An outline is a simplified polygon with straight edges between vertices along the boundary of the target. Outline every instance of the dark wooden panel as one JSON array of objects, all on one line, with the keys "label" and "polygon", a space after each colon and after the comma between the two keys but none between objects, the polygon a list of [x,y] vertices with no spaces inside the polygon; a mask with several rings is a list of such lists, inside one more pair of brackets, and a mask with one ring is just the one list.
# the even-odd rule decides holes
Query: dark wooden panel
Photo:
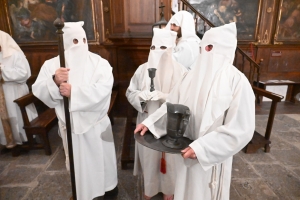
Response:
[{"label": "dark wooden panel", "polygon": [[124,19],[124,1],[122,0],[113,0],[115,1],[110,1],[111,4],[110,7],[112,19],[112,33],[123,33],[125,29],[125,20],[127,19]]},{"label": "dark wooden panel", "polygon": [[130,80],[137,68],[148,60],[149,48],[147,47],[122,47],[117,49],[117,61],[118,61],[117,65],[118,75],[119,90],[118,101],[117,99],[118,104],[116,106],[119,113],[116,113],[116,115],[126,116],[127,110],[127,109],[131,107],[131,106],[128,102],[126,97],[125,94],[130,82]]},{"label": "dark wooden panel", "polygon": [[300,81],[300,56],[299,58],[300,53],[300,49],[298,45],[260,45],[256,47],[257,51],[256,61],[259,62],[260,59],[263,59],[263,63],[261,67],[261,80],[287,80]]},{"label": "dark wooden panel", "polygon": [[300,49],[298,50],[288,50],[272,49],[271,47],[269,56],[270,60],[268,70],[270,72],[299,72],[300,70]]}]

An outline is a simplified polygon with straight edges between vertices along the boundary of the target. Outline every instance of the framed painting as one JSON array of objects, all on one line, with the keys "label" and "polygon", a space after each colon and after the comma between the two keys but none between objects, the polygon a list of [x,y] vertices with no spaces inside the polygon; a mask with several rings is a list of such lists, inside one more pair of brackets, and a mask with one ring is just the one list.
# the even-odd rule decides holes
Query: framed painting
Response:
[{"label": "framed painting", "polygon": [[300,42],[300,0],[280,0],[280,2],[278,16],[276,28],[276,31],[274,39],[274,44],[284,44],[282,43],[289,44],[299,44]]},{"label": "framed painting", "polygon": [[[248,42],[256,41],[257,37],[259,17],[260,17],[261,0],[254,0],[250,1],[240,0],[189,0],[190,4],[199,12],[203,15],[209,20],[216,26],[223,25],[232,22],[236,22],[238,35],[238,40],[241,41],[250,41]],[[202,20],[197,20],[197,30],[199,34],[203,34],[204,30],[204,25]]]},{"label": "framed painting", "polygon": [[20,44],[52,43],[56,42],[56,28],[53,24],[56,18],[60,18],[62,21],[67,22],[84,21],[84,28],[86,32],[87,38],[90,41],[95,41],[96,39],[95,20],[93,8],[93,0],[81,1],[83,0],[7,0],[7,10],[9,22],[9,28],[14,39]]}]

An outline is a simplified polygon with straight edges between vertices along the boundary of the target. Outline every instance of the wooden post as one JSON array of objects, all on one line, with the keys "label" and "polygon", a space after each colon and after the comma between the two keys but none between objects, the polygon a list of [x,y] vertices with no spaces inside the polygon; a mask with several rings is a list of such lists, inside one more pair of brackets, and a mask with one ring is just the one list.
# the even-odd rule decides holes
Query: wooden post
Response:
[{"label": "wooden post", "polygon": [[[70,167],[70,171],[72,190],[73,200],[77,200],[76,191],[75,173],[74,166],[73,149],[72,140],[72,136],[70,120],[69,106],[69,102],[68,98],[64,96],[63,99],[64,103],[65,119],[67,134],[68,150]],[[62,30],[64,26],[64,23],[59,19],[61,18],[57,18],[54,22],[54,26],[55,25],[57,29],[58,43],[58,50],[60,61],[60,66],[64,68],[65,68],[65,58],[64,51],[63,36],[63,32]]]}]

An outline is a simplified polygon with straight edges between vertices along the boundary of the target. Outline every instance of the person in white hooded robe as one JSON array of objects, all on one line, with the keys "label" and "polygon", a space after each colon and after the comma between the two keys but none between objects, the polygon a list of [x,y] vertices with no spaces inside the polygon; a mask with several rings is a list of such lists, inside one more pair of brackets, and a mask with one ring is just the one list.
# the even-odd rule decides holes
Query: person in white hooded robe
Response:
[{"label": "person in white hooded robe", "polygon": [[199,52],[200,39],[199,38],[196,34],[195,27],[195,22],[193,18],[192,14],[186,11],[182,10],[173,15],[166,26],[165,29],[171,30],[177,32],[177,37],[176,46],[174,49],[173,55],[176,61],[177,61],[187,68],[189,70],[193,69],[193,65],[197,59]]},{"label": "person in white hooded robe", "polygon": [[[172,50],[175,45],[176,36],[176,32],[165,29],[153,28],[154,33],[147,62],[139,66],[131,79],[130,84],[126,92],[126,96],[131,105],[138,111],[137,124],[141,123],[145,119],[152,113],[155,111],[164,103],[167,96],[176,83],[183,75],[187,70],[172,57]],[[164,193],[164,199],[173,199],[175,178],[174,161],[174,155],[170,154],[165,154],[146,147],[136,142],[135,151],[134,175],[143,174],[144,180],[144,188],[145,198],[149,199],[159,192]],[[148,68],[156,68],[156,73],[154,79],[154,83],[155,91],[150,92],[150,82],[151,80],[148,73]],[[166,173],[160,167],[160,163],[163,156],[166,162]]]},{"label": "person in white hooded robe", "polygon": [[[4,95],[12,132],[13,134],[13,138],[15,143],[21,145],[23,142],[27,142],[27,137],[22,125],[24,125],[20,109],[17,104],[12,101],[23,96],[29,93],[28,87],[26,83],[27,79],[31,76],[31,72],[29,64],[23,52],[18,45],[10,35],[5,32],[0,31],[0,62],[1,74],[0,79],[4,80],[3,87]],[[30,121],[36,117],[37,117],[37,112],[35,107],[32,103],[26,107],[28,118]],[[0,124],[0,144],[4,145],[8,144],[5,137],[1,121]]]},{"label": "person in white hooded robe", "polygon": [[[220,27],[212,28],[205,33],[200,46],[200,54],[195,66],[196,68],[188,73],[175,87],[167,98],[167,102],[183,104],[189,107],[191,112],[190,120],[184,136],[194,141],[186,149],[182,150],[182,156],[177,154],[176,160],[177,174],[174,199],[179,200],[187,199],[191,200],[206,199],[220,199],[224,200],[229,199],[229,190],[230,186],[233,155],[242,149],[251,139],[253,135],[255,126],[255,97],[250,84],[246,77],[232,65],[237,44],[235,23],[231,23]],[[158,110],[136,127],[135,134],[139,133],[143,135],[148,129],[158,138],[166,134],[166,124],[160,124],[159,122],[166,117],[166,106],[164,103]]]},{"label": "person in white hooded robe", "polygon": [[66,166],[69,167],[68,151],[64,109],[63,96],[69,97],[69,106],[72,136],[76,187],[77,195],[77,200],[89,200],[104,195],[106,191],[110,191],[117,187],[117,171],[115,149],[110,120],[107,115],[109,107],[113,82],[112,68],[108,61],[89,51],[85,32],[83,28],[83,22],[67,22],[63,29],[64,49],[66,64],[66,68],[60,68],[59,56],[46,61],[42,67],[36,81],[32,86],[34,95],[43,101],[48,106],[55,109],[59,122],[59,128],[63,143],[66,156]]}]

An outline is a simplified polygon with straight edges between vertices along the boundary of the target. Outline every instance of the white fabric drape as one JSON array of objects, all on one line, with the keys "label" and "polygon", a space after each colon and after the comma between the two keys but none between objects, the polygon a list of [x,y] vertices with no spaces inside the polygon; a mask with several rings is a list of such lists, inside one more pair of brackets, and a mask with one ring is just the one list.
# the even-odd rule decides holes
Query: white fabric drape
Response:
[{"label": "white fabric drape", "polygon": [[[68,81],[71,85],[71,96],[69,99],[69,107],[72,133],[75,173],[77,195],[77,199],[82,200],[89,200],[99,196],[103,196],[105,192],[113,189],[117,184],[117,174],[115,150],[111,126],[107,113],[109,107],[113,82],[112,68],[106,60],[95,54],[88,51],[87,44],[82,40],[86,38],[84,30],[82,28],[83,23],[78,23],[65,23],[64,36],[66,59],[66,65],[70,68]],[[43,101],[48,106],[55,109],[57,115],[59,120],[59,127],[64,146],[66,157],[68,159],[67,137],[65,127],[65,119],[63,99],[59,92],[59,89],[51,77],[60,66],[58,56],[45,62],[41,69],[36,81],[32,86],[34,95]],[[73,43],[73,38],[78,40],[77,45]],[[68,162],[66,162],[67,167],[68,169]]]},{"label": "white fabric drape", "polygon": [[[148,62],[140,66],[135,72],[131,79],[130,84],[126,92],[126,96],[130,104],[138,111],[137,124],[143,121],[150,114],[160,107],[162,103],[161,101],[148,101],[145,111],[141,108],[141,102],[139,98],[140,93],[146,90],[150,90],[150,79],[148,73],[148,68],[156,68],[156,74],[154,81],[155,90],[163,92],[164,94],[168,94],[172,89],[176,83],[186,71],[184,67],[174,60],[172,56],[172,49],[175,45],[176,33],[168,30],[160,29],[154,29],[154,36],[152,40],[152,46],[155,46],[155,50],[150,50]],[[174,155],[170,154],[166,154],[166,165],[167,173],[163,175],[160,171],[160,160],[162,156],[162,153],[148,148],[136,143],[135,152],[134,175],[138,175],[139,173],[143,173],[144,181],[145,195],[151,197],[155,195],[159,192],[161,192],[167,195],[174,194],[175,174],[175,170]],[[168,48],[164,50],[160,49],[161,45]]]},{"label": "white fabric drape", "polygon": [[[20,109],[17,104],[13,102],[16,99],[28,94],[29,90],[26,81],[31,75],[30,67],[28,62],[24,54],[18,45],[11,36],[4,32],[0,30],[0,43],[1,49],[0,56],[0,60],[2,77],[4,81],[3,88],[5,96],[5,100],[11,127],[13,134],[14,141],[18,144],[28,141],[25,133],[23,121]],[[36,109],[33,104],[26,106],[29,121],[37,117],[37,113]],[[2,145],[6,145],[6,139],[4,135],[4,132],[1,121],[0,123],[0,142]]]},{"label": "white fabric drape", "polygon": [[[233,60],[236,46],[236,29],[235,22],[221,27],[213,28],[206,32],[201,43],[201,53],[196,63],[195,68],[190,71],[174,88],[167,99],[168,102],[183,104],[189,107],[191,111],[190,121],[186,131],[185,136],[195,141],[189,145],[195,152],[197,156],[197,160],[187,159],[183,159],[179,154],[177,158],[177,179],[175,189],[175,199],[229,199],[229,192],[232,161],[232,156],[243,148],[250,140],[254,132],[255,122],[255,108],[254,104],[255,98],[251,87],[246,77],[233,66],[231,64]],[[151,115],[143,122],[157,138],[166,134],[163,122],[161,121],[165,120],[166,108],[165,103],[152,115]],[[213,45],[213,49],[209,51],[204,50],[207,45]],[[222,40],[225,36],[226,40]]]}]

